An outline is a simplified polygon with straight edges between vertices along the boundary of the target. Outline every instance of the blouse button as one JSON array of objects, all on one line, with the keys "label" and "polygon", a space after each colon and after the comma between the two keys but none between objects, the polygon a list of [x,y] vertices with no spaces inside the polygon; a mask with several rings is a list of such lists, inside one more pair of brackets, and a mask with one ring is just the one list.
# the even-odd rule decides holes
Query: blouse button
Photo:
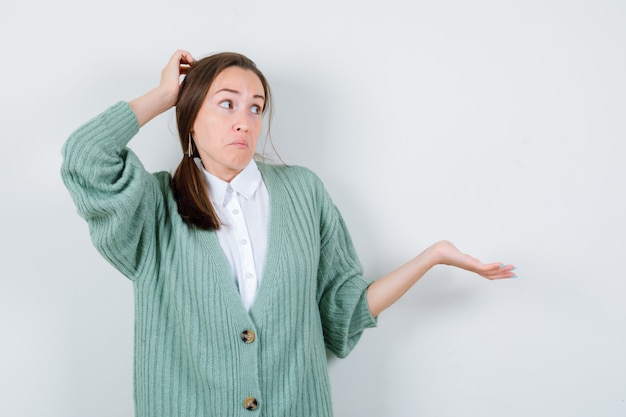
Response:
[{"label": "blouse button", "polygon": [[249,397],[244,400],[243,404],[246,409],[252,411],[256,410],[258,407],[258,403],[255,397]]},{"label": "blouse button", "polygon": [[246,344],[250,344],[254,342],[255,340],[255,332],[249,329],[248,330],[244,330],[241,334],[241,338]]}]

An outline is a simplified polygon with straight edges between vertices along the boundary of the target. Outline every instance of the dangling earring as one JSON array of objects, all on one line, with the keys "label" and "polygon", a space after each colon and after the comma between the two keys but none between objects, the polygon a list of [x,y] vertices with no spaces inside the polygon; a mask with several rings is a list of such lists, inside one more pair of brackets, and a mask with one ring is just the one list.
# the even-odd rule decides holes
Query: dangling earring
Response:
[{"label": "dangling earring", "polygon": [[190,134],[189,132],[188,149],[187,154],[190,159],[193,155],[192,138],[191,132]]}]

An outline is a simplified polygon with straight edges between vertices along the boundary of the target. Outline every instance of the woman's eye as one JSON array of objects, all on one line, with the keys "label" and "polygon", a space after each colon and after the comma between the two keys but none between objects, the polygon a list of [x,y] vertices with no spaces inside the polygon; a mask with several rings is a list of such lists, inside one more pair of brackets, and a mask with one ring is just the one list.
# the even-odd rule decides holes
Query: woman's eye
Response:
[{"label": "woman's eye", "polygon": [[251,109],[252,113],[256,114],[260,114],[262,111],[261,107],[257,105],[253,105]]},{"label": "woman's eye", "polygon": [[229,100],[225,100],[219,103],[220,108],[221,107],[227,109],[231,109],[232,107],[232,102]]}]

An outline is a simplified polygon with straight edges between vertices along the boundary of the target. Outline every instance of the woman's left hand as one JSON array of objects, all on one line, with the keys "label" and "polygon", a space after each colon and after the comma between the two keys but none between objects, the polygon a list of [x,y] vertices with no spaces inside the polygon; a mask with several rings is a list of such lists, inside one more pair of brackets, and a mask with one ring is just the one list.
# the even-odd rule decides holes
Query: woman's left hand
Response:
[{"label": "woman's left hand", "polygon": [[460,251],[450,242],[445,240],[434,243],[430,249],[434,250],[435,263],[448,265],[460,268],[477,274],[483,277],[491,280],[517,277],[513,271],[516,268],[512,265],[504,264],[500,262],[492,263],[484,263],[473,257]]}]

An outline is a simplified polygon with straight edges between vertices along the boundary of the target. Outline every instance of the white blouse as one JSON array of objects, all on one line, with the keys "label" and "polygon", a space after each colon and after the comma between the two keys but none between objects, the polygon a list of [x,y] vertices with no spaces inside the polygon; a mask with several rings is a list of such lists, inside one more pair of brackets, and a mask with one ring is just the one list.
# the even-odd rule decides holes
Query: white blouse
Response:
[{"label": "white blouse", "polygon": [[244,307],[249,311],[254,301],[261,281],[267,248],[269,213],[269,195],[259,170],[255,162],[251,161],[246,168],[229,183],[224,181],[209,173],[201,167],[208,184],[210,198],[222,225],[217,232],[217,236],[222,249],[231,267],[234,279],[240,293]]}]

